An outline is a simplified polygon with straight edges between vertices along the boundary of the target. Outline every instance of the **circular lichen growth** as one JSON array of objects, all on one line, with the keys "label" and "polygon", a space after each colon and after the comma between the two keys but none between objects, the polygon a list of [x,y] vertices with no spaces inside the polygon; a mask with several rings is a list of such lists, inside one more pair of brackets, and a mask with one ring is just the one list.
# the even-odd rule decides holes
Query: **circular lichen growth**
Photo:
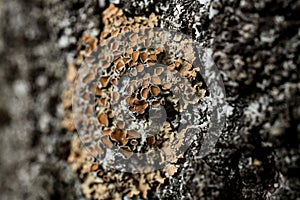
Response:
[{"label": "circular lichen growth", "polygon": [[[204,66],[200,60],[201,52],[195,43],[188,37],[182,34],[161,29],[151,28],[144,28],[139,30],[117,33],[101,42],[97,47],[91,41],[91,51],[87,51],[80,69],[73,102],[75,114],[75,121],[80,137],[93,156],[97,158],[104,168],[114,168],[122,171],[137,172],[147,169],[159,169],[168,164],[176,162],[192,142],[195,135],[205,135],[200,130],[200,126],[205,127],[204,123],[213,113],[213,106],[203,112],[202,98],[209,95],[206,83],[202,75]],[[207,145],[205,150],[213,147]]]}]

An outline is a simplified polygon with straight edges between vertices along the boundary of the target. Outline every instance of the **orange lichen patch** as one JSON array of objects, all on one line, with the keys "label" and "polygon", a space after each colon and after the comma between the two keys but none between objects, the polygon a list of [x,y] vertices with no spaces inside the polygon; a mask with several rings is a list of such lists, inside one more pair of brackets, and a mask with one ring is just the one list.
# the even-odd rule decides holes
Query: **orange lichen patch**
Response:
[{"label": "orange lichen patch", "polygon": [[104,62],[102,66],[103,68],[107,68],[110,67],[111,63],[107,62]]},{"label": "orange lichen patch", "polygon": [[157,58],[156,54],[150,54],[149,57],[152,61],[156,61],[157,59]]},{"label": "orange lichen patch", "polygon": [[137,61],[139,56],[139,51],[134,51],[132,54],[132,59],[133,61]]},{"label": "orange lichen patch", "polygon": [[106,87],[108,85],[110,77],[106,76],[108,77],[100,77],[100,80],[99,80],[101,84],[102,87]]},{"label": "orange lichen patch", "polygon": [[126,131],[124,131],[120,129],[115,129],[111,134],[111,138],[116,141],[120,143],[121,145],[125,145],[128,141],[126,138]]},{"label": "orange lichen patch", "polygon": [[116,124],[116,126],[120,129],[124,129],[125,127],[125,122],[123,121],[118,121]]},{"label": "orange lichen patch", "polygon": [[172,86],[172,84],[170,83],[166,83],[162,85],[162,89],[167,90],[171,88]]},{"label": "orange lichen patch", "polygon": [[151,77],[150,73],[146,73],[143,78],[145,80],[150,78]]},{"label": "orange lichen patch", "polygon": [[[84,33],[82,37],[82,41],[85,43],[89,43],[92,39],[93,41],[93,37],[89,35],[86,33]],[[79,49],[78,48],[78,50],[79,50]]]},{"label": "orange lichen patch", "polygon": [[[132,85],[128,85],[128,87],[126,89],[127,94],[132,94],[134,91],[134,87]],[[127,101],[127,97],[126,100]],[[127,103],[128,103],[129,102],[127,102]]]},{"label": "orange lichen patch", "polygon": [[137,100],[135,97],[131,96],[126,99],[126,100],[129,105],[134,105],[134,102],[138,101]]},{"label": "orange lichen patch", "polygon": [[142,72],[144,69],[144,65],[140,64],[136,67],[138,72]]},{"label": "orange lichen patch", "polygon": [[107,44],[107,40],[100,40],[100,46],[103,46]]},{"label": "orange lichen patch", "polygon": [[152,86],[151,85],[150,90],[153,96],[156,96],[160,94],[160,88],[156,86]]},{"label": "orange lichen patch", "polygon": [[91,171],[95,171],[99,169],[99,165],[97,164],[92,164],[91,167]]},{"label": "orange lichen patch", "polygon": [[116,64],[122,61],[122,57],[118,57],[117,59],[112,62],[115,64]]},{"label": "orange lichen patch", "polygon": [[126,57],[131,55],[132,53],[133,55],[133,48],[129,48],[127,49],[126,50],[126,54],[125,55]]},{"label": "orange lichen patch", "polygon": [[132,48],[133,47],[137,45],[137,41],[131,41],[133,42],[129,42],[129,44]]},{"label": "orange lichen patch", "polygon": [[136,138],[140,138],[141,136],[139,133],[133,130],[128,130],[127,133],[127,138],[129,139]]},{"label": "orange lichen patch", "polygon": [[98,119],[100,123],[101,124],[105,126],[108,126],[108,122],[109,123],[107,115],[105,113],[101,113],[98,117]]},{"label": "orange lichen patch", "polygon": [[134,102],[135,106],[135,109],[134,109],[137,113],[142,114],[146,111],[145,110],[148,106],[148,102],[147,102],[143,100],[142,101]]},{"label": "orange lichen patch", "polygon": [[112,148],[113,146],[113,144],[110,140],[110,139],[109,135],[105,135],[101,137],[101,140],[106,147],[108,148]]},{"label": "orange lichen patch", "polygon": [[111,47],[112,50],[117,50],[119,46],[119,43],[115,41],[115,43],[114,41]]},{"label": "orange lichen patch", "polygon": [[97,174],[98,177],[102,177],[104,175],[104,171],[103,170],[99,170],[97,173]]},{"label": "orange lichen patch", "polygon": [[160,85],[161,83],[161,81],[159,77],[151,77],[151,83],[155,84],[156,85]]},{"label": "orange lichen patch", "polygon": [[174,63],[168,66],[169,71],[170,70],[174,70],[176,66],[175,65]]},{"label": "orange lichen patch", "polygon": [[162,67],[158,67],[156,68],[155,69],[155,73],[156,75],[160,75],[164,70]]},{"label": "orange lichen patch", "polygon": [[160,105],[160,102],[158,101],[154,101],[153,100],[152,105],[156,107]]},{"label": "orange lichen patch", "polygon": [[111,32],[111,36],[114,37],[118,35],[120,31],[121,30],[117,29],[116,30]]},{"label": "orange lichen patch", "polygon": [[143,88],[144,87],[148,87],[150,84],[151,83],[147,80],[144,80],[142,83]]},{"label": "orange lichen patch", "polygon": [[119,93],[115,91],[116,92],[112,92],[112,98],[111,96],[112,103],[117,103],[120,97],[120,94]]},{"label": "orange lichen patch", "polygon": [[130,148],[126,146],[122,146],[120,147],[120,151],[126,158],[130,158],[133,154],[133,153],[130,149]]},{"label": "orange lichen patch", "polygon": [[145,47],[150,47],[151,45],[151,41],[148,39],[146,39],[145,42]]},{"label": "orange lichen patch", "polygon": [[178,59],[176,59],[175,62],[175,66],[176,68],[180,67],[180,66],[182,63],[182,59],[180,58]]},{"label": "orange lichen patch", "polygon": [[127,27],[123,27],[123,31],[124,33],[129,32],[129,28]]},{"label": "orange lichen patch", "polygon": [[149,94],[149,89],[147,88],[143,88],[141,92],[141,96],[143,99],[147,99]]},{"label": "orange lichen patch", "polygon": [[135,33],[131,35],[130,38],[132,41],[136,41],[138,38],[138,34]]},{"label": "orange lichen patch", "polygon": [[164,51],[162,47],[159,47],[155,49],[155,54],[159,54],[163,52]]},{"label": "orange lichen patch", "polygon": [[98,87],[96,87],[95,94],[97,96],[101,96],[102,92],[102,90]]},{"label": "orange lichen patch", "polygon": [[81,64],[84,58],[85,57],[90,55],[93,51],[97,51],[98,47],[97,48],[98,40],[96,37],[88,35],[89,34],[84,33],[81,39],[80,39],[78,44],[77,49],[79,53],[76,62],[79,64]]},{"label": "orange lichen patch", "polygon": [[121,71],[125,66],[125,62],[124,64],[123,60],[122,60],[118,62],[116,66],[117,70]]},{"label": "orange lichen patch", "polygon": [[96,39],[92,41],[91,40],[90,46],[93,51],[97,51],[98,46],[97,45],[98,40]]},{"label": "orange lichen patch", "polygon": [[111,129],[104,129],[103,131],[102,129],[102,134],[105,135],[109,135],[113,132],[112,131]]},{"label": "orange lichen patch", "polygon": [[123,62],[126,64],[130,62],[131,60],[131,58],[123,57]]},{"label": "orange lichen patch", "polygon": [[154,136],[150,136],[146,138],[148,144],[154,144],[155,142],[155,137]]},{"label": "orange lichen patch", "polygon": [[148,57],[148,53],[147,52],[144,52],[140,53],[140,58],[143,63],[147,61]]},{"label": "orange lichen patch", "polygon": [[105,106],[107,102],[107,99],[104,97],[102,97],[96,100],[102,105]]},{"label": "orange lichen patch", "polygon": [[[134,96],[126,99],[129,109],[136,114],[143,114],[149,105],[164,105],[167,99],[157,97],[161,92],[165,94],[167,90],[171,88],[171,84],[165,84],[164,80],[155,80],[156,76],[152,74],[161,75],[163,68],[154,68],[160,53],[164,52],[163,48],[136,50],[136,47],[126,48],[116,42],[108,43],[109,37],[114,37],[115,41],[119,39],[122,33],[132,31],[137,32],[142,29],[157,26],[157,18],[155,14],[151,14],[149,18],[143,17],[135,17],[131,20],[127,19],[122,10],[111,4],[103,13],[103,32],[101,33],[99,41],[94,37],[84,34],[78,46],[78,55],[76,64],[80,64],[84,61],[88,61],[91,53],[97,49],[99,43],[110,48],[112,55],[106,56],[102,55],[101,59],[105,61],[101,67],[106,72],[102,74],[108,80],[99,80],[98,87],[94,88],[96,95],[96,99],[95,104],[98,120],[101,126],[99,126],[100,138],[95,142],[97,146],[89,150],[95,156],[107,152],[100,148],[113,148],[113,144],[119,147],[119,151],[127,158],[130,158],[139,148],[143,142],[142,134],[135,131],[127,130],[123,130],[128,124],[116,120],[118,116],[118,111],[113,109],[112,103],[117,101],[120,97],[116,95],[114,87],[118,85],[118,80],[127,69],[131,74],[136,76],[139,72],[144,72],[140,66],[143,62],[143,67],[152,70],[151,74],[147,73],[142,81],[137,83],[128,82],[131,87],[129,94]],[[150,190],[154,191],[159,188],[166,181],[165,173],[168,177],[175,174],[177,169],[175,165],[164,169],[151,172],[147,171],[129,176],[117,171],[107,169],[103,170],[98,160],[91,160],[89,155],[82,147],[80,141],[74,142],[78,139],[75,135],[72,143],[70,156],[68,160],[71,164],[73,169],[78,175],[82,183],[82,190],[86,197],[92,199],[121,199],[125,197],[140,198],[146,199]],[[161,141],[166,140],[174,141],[175,135],[171,133],[172,129],[169,122],[164,124],[163,130],[159,136],[149,136],[145,138],[150,148],[156,148],[158,143],[162,146],[168,144]],[[164,64],[174,63],[173,69],[187,77],[193,77],[197,71],[188,67],[184,62],[179,59],[168,59]],[[135,33],[130,36],[131,44],[142,43],[148,48],[152,46],[151,41],[146,38],[151,37],[154,33],[150,31],[148,37],[138,37]],[[63,104],[65,111],[65,120],[71,119],[72,98],[65,94]],[[68,79],[71,88],[74,88],[71,82],[77,69],[72,67]],[[178,155],[168,155],[175,164],[177,161]],[[201,88],[197,86],[194,91],[200,91]],[[66,125],[70,131],[70,125]],[[160,92],[160,87],[164,90]],[[90,125],[87,120],[86,125]],[[89,130],[94,130],[90,126]],[[124,120],[119,117],[118,120]],[[183,140],[178,143],[182,144]],[[89,107],[88,112],[91,111]],[[118,59],[112,60],[117,57]]]},{"label": "orange lichen patch", "polygon": [[129,66],[132,67],[133,67],[138,63],[136,62],[132,60],[132,61],[129,62]]},{"label": "orange lichen patch", "polygon": [[117,85],[118,84],[118,80],[115,78],[114,77],[111,81],[111,82],[113,85]]},{"label": "orange lichen patch", "polygon": [[154,66],[156,63],[157,62],[149,61],[147,62],[148,66]]}]

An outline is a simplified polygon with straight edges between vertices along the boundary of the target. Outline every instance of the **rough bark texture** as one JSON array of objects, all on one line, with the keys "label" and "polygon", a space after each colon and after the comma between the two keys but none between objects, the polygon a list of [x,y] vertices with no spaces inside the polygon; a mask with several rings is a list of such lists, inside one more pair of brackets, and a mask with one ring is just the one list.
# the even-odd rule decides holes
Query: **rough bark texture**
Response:
[{"label": "rough bark texture", "polygon": [[[196,159],[197,143],[193,144],[187,152],[178,172],[156,193],[150,193],[149,198],[158,199],[253,199],[294,199],[299,198],[300,177],[298,172],[300,167],[300,77],[299,73],[300,57],[300,0],[278,0],[248,1],[244,0],[204,1],[181,0],[165,1],[144,0],[132,1],[123,0],[118,4],[129,17],[145,15],[155,12],[159,17],[161,27],[178,31],[190,35],[204,46],[212,49],[212,55],[222,75],[227,95],[228,113],[226,125],[214,151],[203,159]],[[91,1],[77,0],[67,1],[27,0],[0,0],[0,92],[0,126],[1,130],[0,151],[0,176],[1,182],[0,199],[85,199],[80,190],[80,183],[77,175],[72,172],[66,160],[69,154],[71,133],[61,128],[63,112],[60,96],[65,84],[66,62],[76,54],[76,44],[83,32],[98,36],[101,30],[101,14],[100,1]]]}]

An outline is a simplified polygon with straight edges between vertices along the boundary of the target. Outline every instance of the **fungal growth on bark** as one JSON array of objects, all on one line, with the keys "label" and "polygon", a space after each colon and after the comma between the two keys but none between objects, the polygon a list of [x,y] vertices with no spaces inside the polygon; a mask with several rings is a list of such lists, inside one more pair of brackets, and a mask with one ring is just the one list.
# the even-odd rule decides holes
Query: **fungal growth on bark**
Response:
[{"label": "fungal growth on bark", "polygon": [[200,111],[201,107],[200,100],[205,96],[206,90],[200,73],[200,66],[193,66],[195,58],[191,40],[177,33],[152,28],[150,29],[143,29],[118,34],[100,42],[98,49],[86,55],[79,73],[73,102],[75,117],[75,123],[84,144],[106,169],[112,167],[118,170],[130,172],[141,172],[145,169],[158,169],[167,164],[176,162],[178,156],[182,155],[191,142],[193,136],[198,132],[201,121]]},{"label": "fungal growth on bark", "polygon": [[[157,28],[157,17],[152,13],[149,18],[139,17],[128,20],[123,14],[122,10],[111,5],[108,9],[103,12],[104,29],[99,40],[95,37],[84,34],[78,45],[79,54],[75,63],[69,65],[70,80],[74,78],[74,70],[78,73],[76,81],[70,84],[74,91],[72,109],[74,116],[75,127],[71,126],[67,121],[70,114],[66,115],[65,125],[70,131],[76,128],[83,145],[80,144],[78,137],[75,137],[69,160],[72,164],[73,168],[83,180],[83,190],[87,197],[91,197],[95,199],[112,198],[119,198],[125,194],[129,197],[138,196],[147,197],[147,191],[160,187],[164,180],[177,172],[179,159],[184,159],[184,153],[195,139],[209,138],[202,143],[204,155],[215,142],[218,134],[214,132],[210,135],[208,122],[212,117],[222,122],[222,117],[216,115],[209,105],[209,99],[205,99],[211,92],[206,84],[210,83],[210,87],[217,84],[202,77],[204,63],[198,57],[203,54],[190,38],[182,34]],[[63,94],[66,100],[65,105],[66,110],[70,109],[70,92],[68,91]],[[215,74],[211,73],[211,77],[215,78]],[[80,66],[77,72],[75,66]],[[213,89],[212,93],[219,94]],[[110,194],[111,189],[116,193]],[[89,151],[84,151],[83,146]]]}]

